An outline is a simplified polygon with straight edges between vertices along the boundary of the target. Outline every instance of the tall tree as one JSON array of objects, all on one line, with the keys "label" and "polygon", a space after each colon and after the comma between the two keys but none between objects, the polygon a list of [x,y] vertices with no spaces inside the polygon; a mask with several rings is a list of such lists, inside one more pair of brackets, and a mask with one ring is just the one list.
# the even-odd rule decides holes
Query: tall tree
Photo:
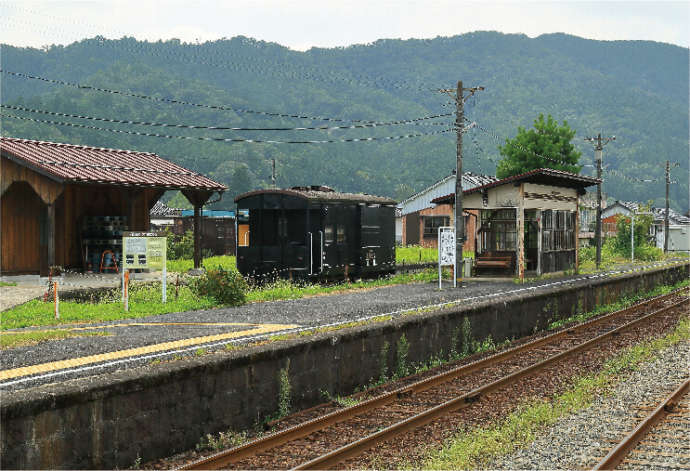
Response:
[{"label": "tall tree", "polygon": [[549,168],[563,170],[578,174],[582,167],[578,163],[581,154],[571,143],[575,133],[564,120],[561,126],[550,115],[545,119],[542,113],[534,122],[534,129],[526,130],[520,126],[514,139],[506,139],[505,146],[499,146],[499,151],[504,158],[498,163],[496,174],[500,179],[523,173],[539,168]]}]

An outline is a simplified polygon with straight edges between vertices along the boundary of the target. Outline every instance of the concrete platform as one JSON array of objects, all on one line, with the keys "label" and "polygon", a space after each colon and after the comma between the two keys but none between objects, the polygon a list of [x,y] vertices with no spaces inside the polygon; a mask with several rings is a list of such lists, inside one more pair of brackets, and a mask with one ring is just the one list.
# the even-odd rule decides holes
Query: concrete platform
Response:
[{"label": "concrete platform", "polygon": [[[280,395],[280,374],[287,371],[293,408],[307,408],[322,400],[322,391],[344,396],[396,365],[398,346],[405,335],[408,362],[423,362],[490,338],[497,343],[543,330],[549,323],[635,293],[644,292],[661,284],[673,283],[690,277],[690,262],[642,270],[576,277],[521,285],[510,283],[469,283],[463,289],[438,291],[432,284],[405,285],[301,300],[254,304],[237,308],[173,314],[146,319],[108,324],[108,328],[124,334],[94,339],[72,339],[3,352],[2,373],[63,361],[56,369],[36,374],[29,369],[1,382],[2,468],[121,468],[131,466],[137,456],[146,461],[193,447],[204,434],[249,427],[276,412]],[[237,324],[253,324],[259,329],[268,324],[279,324],[278,330],[196,344],[132,356],[125,350],[138,347],[161,348],[162,344],[211,335],[232,335],[255,327]],[[344,325],[342,329],[295,336],[242,348],[225,348],[284,332],[298,332],[317,327]],[[96,355],[90,348],[105,349],[105,353],[122,352],[120,357],[83,363]],[[378,322],[352,326],[353,321],[384,315]],[[283,318],[300,327],[289,328]],[[204,355],[195,354],[203,345]]]}]

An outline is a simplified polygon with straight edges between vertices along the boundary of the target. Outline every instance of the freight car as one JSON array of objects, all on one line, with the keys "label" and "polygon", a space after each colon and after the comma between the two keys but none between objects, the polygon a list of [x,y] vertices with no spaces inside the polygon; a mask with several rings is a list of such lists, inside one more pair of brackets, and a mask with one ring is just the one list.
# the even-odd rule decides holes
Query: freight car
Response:
[{"label": "freight car", "polygon": [[287,278],[318,278],[371,277],[395,272],[395,225],[394,221],[395,201],[387,198],[363,194],[339,193],[326,186],[310,186],[285,189],[267,189],[248,192],[235,198],[239,214],[245,214],[237,219],[237,267],[242,275],[261,278],[272,274]]}]

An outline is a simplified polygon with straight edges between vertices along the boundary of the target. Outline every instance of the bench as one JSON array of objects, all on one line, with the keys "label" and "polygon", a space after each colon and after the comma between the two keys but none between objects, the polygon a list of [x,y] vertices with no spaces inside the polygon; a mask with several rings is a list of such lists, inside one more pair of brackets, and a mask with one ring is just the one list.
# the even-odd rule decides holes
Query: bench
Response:
[{"label": "bench", "polygon": [[504,268],[508,269],[512,267],[512,256],[478,256],[475,261],[475,266],[478,268]]}]

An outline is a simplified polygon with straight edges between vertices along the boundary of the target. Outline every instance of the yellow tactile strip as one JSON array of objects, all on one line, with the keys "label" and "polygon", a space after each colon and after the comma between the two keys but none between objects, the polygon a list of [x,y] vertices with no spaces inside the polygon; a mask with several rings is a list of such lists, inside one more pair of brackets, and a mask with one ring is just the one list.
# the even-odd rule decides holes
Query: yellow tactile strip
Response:
[{"label": "yellow tactile strip", "polygon": [[96,363],[154,353],[235,338],[250,335],[262,334],[299,327],[298,325],[267,324],[260,324],[257,328],[220,334],[190,338],[117,351],[34,365],[0,371],[0,381],[31,375],[44,373]]},{"label": "yellow tactile strip", "polygon": [[117,327],[132,327],[130,326],[143,327],[178,326],[207,327],[241,327],[254,326],[258,327],[263,324],[249,323],[216,323],[194,322],[169,322],[165,323],[161,322],[151,322],[147,323],[129,323],[107,324],[93,326],[77,327],[66,327],[63,325],[58,325],[52,329],[28,330],[24,331],[14,330],[0,332],[0,335],[21,333],[28,332],[32,333],[43,332],[53,332],[57,330],[77,331],[107,329]]}]

